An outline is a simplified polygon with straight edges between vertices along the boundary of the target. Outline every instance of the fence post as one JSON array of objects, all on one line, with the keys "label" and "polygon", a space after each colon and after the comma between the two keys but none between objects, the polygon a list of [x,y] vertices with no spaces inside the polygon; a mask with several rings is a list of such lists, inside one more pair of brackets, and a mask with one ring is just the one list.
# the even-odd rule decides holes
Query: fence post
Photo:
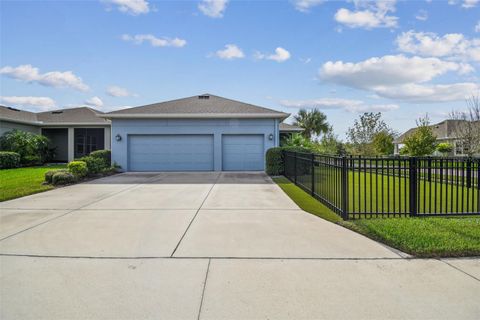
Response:
[{"label": "fence post", "polygon": [[415,157],[410,157],[409,160],[409,181],[410,203],[410,216],[416,216],[417,214],[417,180],[417,158]]},{"label": "fence post", "polygon": [[341,215],[344,220],[348,220],[348,170],[347,157],[343,156],[341,159],[342,168],[341,175],[341,184],[342,204]]},{"label": "fence post", "polygon": [[315,172],[314,174],[315,166],[314,162],[315,160],[315,155],[313,152],[311,155],[311,190],[311,194],[313,198],[315,194]]},{"label": "fence post", "polygon": [[467,159],[466,170],[466,176],[467,174],[466,183],[467,184],[466,186],[467,188],[471,188],[472,186],[472,159],[470,158]]},{"label": "fence post", "polygon": [[294,152],[294,183],[297,184],[297,152]]},{"label": "fence post", "polygon": [[431,157],[428,157],[428,182],[431,182],[432,174],[432,161]]}]

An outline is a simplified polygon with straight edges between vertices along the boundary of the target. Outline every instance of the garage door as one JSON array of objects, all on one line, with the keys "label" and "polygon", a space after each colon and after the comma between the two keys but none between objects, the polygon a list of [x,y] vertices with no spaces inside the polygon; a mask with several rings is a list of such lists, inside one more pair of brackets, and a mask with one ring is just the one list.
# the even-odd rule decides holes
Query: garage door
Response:
[{"label": "garage door", "polygon": [[129,135],[129,171],[208,171],[213,170],[214,157],[213,156],[213,135]]},{"label": "garage door", "polygon": [[222,156],[223,170],[230,171],[253,171],[264,170],[264,135],[222,135]]}]

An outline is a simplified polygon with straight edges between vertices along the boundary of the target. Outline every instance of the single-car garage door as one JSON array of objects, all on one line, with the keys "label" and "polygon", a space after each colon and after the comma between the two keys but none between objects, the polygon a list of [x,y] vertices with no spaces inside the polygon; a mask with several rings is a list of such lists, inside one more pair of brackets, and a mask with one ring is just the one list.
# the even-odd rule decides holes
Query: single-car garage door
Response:
[{"label": "single-car garage door", "polygon": [[222,135],[222,158],[223,170],[230,171],[253,171],[264,170],[264,135]]},{"label": "single-car garage door", "polygon": [[129,171],[209,171],[213,170],[214,157],[213,140],[213,135],[129,135]]}]

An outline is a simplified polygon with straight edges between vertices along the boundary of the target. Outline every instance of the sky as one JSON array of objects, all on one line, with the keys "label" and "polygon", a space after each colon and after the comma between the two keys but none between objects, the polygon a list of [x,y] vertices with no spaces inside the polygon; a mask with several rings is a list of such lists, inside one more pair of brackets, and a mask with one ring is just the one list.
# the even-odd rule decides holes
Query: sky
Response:
[{"label": "sky", "polygon": [[345,139],[347,129],[362,112],[381,112],[387,124],[400,133],[415,125],[415,120],[427,113],[433,123],[446,119],[452,110],[466,109],[465,98],[480,93],[480,0],[420,1],[328,1],[316,0],[266,1],[203,0],[195,1],[106,0],[72,1],[10,1],[0,0],[0,104],[32,111],[42,111],[86,105],[104,112],[127,107],[137,106],[207,93],[213,94],[295,114],[301,108],[316,108],[324,112],[340,139]]}]

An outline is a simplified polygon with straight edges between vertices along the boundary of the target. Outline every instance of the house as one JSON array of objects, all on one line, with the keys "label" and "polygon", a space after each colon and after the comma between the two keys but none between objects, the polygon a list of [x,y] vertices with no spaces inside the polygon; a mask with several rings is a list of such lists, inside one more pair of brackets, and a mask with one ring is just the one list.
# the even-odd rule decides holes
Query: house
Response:
[{"label": "house", "polygon": [[58,151],[57,160],[71,160],[97,149],[112,149],[112,159],[125,171],[229,171],[264,170],[265,156],[266,150],[280,144],[280,134],[287,134],[298,129],[281,123],[289,114],[209,94],[196,96],[105,113],[89,108],[64,109],[55,111],[33,113],[5,107],[1,107],[0,120],[1,134],[12,129],[18,129],[44,134],[52,140],[52,144]]},{"label": "house", "polygon": [[304,131],[304,129],[300,127],[290,124],[285,123],[281,122],[279,126],[280,134],[280,145],[292,135],[296,133],[300,133]]},{"label": "house", "polygon": [[[453,150],[452,155],[457,156],[462,156],[466,155],[467,151],[458,137],[459,127],[467,121],[465,120],[455,120],[449,119],[436,124],[430,125],[434,134],[437,138],[437,143],[448,143],[453,146]],[[413,134],[418,128],[412,128],[407,131],[394,140],[394,154],[398,155],[400,153],[400,149],[403,147],[404,141],[407,137]],[[480,126],[480,123],[477,124]]]},{"label": "house", "polygon": [[99,115],[99,117],[111,120],[112,130],[112,160],[128,171],[229,171],[264,170],[266,149],[279,145],[279,125],[289,114],[208,94],[120,110]]},{"label": "house", "polygon": [[50,139],[51,147],[55,149],[55,156],[52,160],[58,162],[65,162],[87,155],[92,151],[102,149],[110,149],[111,138],[110,133],[110,121],[106,119],[98,117],[101,112],[87,107],[83,107],[35,113],[21,110],[15,108],[0,106],[0,136],[6,132],[16,129],[44,135]]}]

